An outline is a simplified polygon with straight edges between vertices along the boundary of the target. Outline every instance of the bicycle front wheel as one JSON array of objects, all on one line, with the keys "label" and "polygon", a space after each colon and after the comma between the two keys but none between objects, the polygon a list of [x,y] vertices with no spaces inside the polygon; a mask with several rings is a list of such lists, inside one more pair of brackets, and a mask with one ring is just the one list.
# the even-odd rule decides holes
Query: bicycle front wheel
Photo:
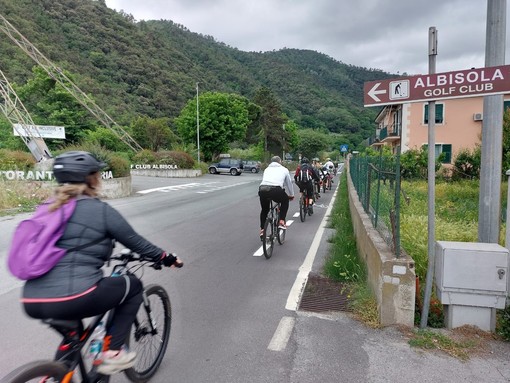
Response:
[{"label": "bicycle front wheel", "polygon": [[268,218],[265,222],[263,232],[263,252],[266,259],[269,259],[272,255],[276,233],[274,233],[274,226],[272,220]]},{"label": "bicycle front wheel", "polygon": [[[171,306],[169,297],[166,291],[160,285],[150,285],[145,289],[149,306],[145,307],[145,303],[141,305],[135,321],[129,338],[127,342],[131,350],[137,352],[137,357],[135,366],[124,371],[126,376],[133,382],[138,383],[142,383],[147,381],[155,374],[161,363],[167,348],[171,329]],[[152,330],[151,323],[156,327]]]},{"label": "bicycle front wheel", "polygon": [[72,371],[68,371],[67,367],[62,362],[48,361],[33,361],[18,368],[0,380],[0,383],[26,383],[30,382],[47,383],[57,383],[63,381],[67,378],[66,382],[72,382]]}]

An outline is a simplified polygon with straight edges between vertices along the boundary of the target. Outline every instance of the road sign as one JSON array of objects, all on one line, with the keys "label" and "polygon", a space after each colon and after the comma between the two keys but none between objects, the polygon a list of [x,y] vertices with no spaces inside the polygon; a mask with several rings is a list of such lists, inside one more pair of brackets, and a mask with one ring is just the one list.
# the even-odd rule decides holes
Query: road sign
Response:
[{"label": "road sign", "polygon": [[340,147],[340,151],[343,152],[347,152],[348,150],[348,145],[346,144],[342,144]]},{"label": "road sign", "polygon": [[480,68],[458,71],[398,78],[386,80],[368,82],[364,83],[364,106],[374,106],[439,100],[446,99],[472,97],[490,94],[497,94],[510,93],[510,65]]}]

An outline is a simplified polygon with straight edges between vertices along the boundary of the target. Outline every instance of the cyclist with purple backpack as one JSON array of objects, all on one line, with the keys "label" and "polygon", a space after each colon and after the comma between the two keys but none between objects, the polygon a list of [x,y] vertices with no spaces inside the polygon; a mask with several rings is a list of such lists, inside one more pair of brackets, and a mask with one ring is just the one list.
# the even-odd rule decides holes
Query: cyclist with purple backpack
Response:
[{"label": "cyclist with purple backpack", "polygon": [[109,310],[115,308],[111,327],[107,328],[102,362],[97,369],[100,374],[110,375],[131,367],[135,364],[136,353],[127,351],[123,346],[133,323],[142,300],[143,287],[141,281],[133,275],[117,277],[104,277],[102,268],[112,254],[113,239],[149,260],[159,262],[168,267],[183,267],[182,261],[173,254],[164,251],[136,233],[130,225],[117,210],[97,198],[101,177],[100,171],[105,165],[87,152],[70,151],[56,157],[53,169],[54,176],[59,184],[55,191],[55,197],[48,209],[55,211],[61,210],[71,200],[76,199],[76,205],[57,244],[68,251],[46,274],[27,280],[24,286],[21,301],[26,312],[31,318],[73,320],[96,316]]}]

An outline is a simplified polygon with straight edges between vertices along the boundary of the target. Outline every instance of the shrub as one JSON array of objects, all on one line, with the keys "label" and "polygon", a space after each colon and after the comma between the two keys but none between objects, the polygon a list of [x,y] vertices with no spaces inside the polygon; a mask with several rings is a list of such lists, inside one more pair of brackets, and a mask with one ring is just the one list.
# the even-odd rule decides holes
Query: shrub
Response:
[{"label": "shrub", "polygon": [[481,160],[481,148],[478,146],[472,151],[468,149],[464,149],[459,152],[456,157],[454,163],[454,174],[453,174],[455,178],[469,178],[467,179],[479,178],[480,174]]},{"label": "shrub", "polygon": [[177,165],[181,169],[192,169],[195,163],[194,159],[187,153],[178,151],[160,151],[155,153],[154,152],[155,159],[155,163],[158,164],[173,165]]},{"label": "shrub", "polygon": [[113,177],[115,178],[122,177],[126,177],[130,176],[130,162],[126,159],[120,155],[112,154],[109,160],[109,168],[111,169]]},{"label": "shrub", "polygon": [[156,160],[154,152],[147,149],[145,149],[135,154],[132,159],[133,163],[138,164],[151,164],[155,163]]},{"label": "shrub", "polygon": [[32,169],[36,162],[34,158],[30,153],[21,151],[14,151],[6,149],[0,149],[0,170],[27,170]]}]

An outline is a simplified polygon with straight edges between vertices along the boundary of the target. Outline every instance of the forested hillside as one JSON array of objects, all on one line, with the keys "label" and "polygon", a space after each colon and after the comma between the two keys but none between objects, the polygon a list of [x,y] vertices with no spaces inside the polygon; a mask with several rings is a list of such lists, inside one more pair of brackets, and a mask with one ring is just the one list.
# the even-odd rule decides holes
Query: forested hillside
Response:
[{"label": "forested hillside", "polygon": [[[292,49],[268,52],[244,52],[216,41],[213,37],[200,35],[170,21],[137,21],[131,16],[108,9],[103,0],[0,0],[0,13],[47,57],[57,65],[72,74],[73,80],[119,123],[129,125],[135,116],[145,115],[153,118],[166,117],[172,120],[177,116],[188,100],[195,97],[197,81],[201,91],[235,93],[251,98],[262,85],[269,88],[279,100],[286,115],[302,128],[324,129],[349,136],[349,141],[354,144],[373,134],[373,123],[377,110],[363,107],[363,82],[392,77],[378,70],[362,68],[342,63],[315,51]],[[11,82],[22,85],[31,77],[35,62],[27,56],[4,34],[0,40],[0,68]]]}]

